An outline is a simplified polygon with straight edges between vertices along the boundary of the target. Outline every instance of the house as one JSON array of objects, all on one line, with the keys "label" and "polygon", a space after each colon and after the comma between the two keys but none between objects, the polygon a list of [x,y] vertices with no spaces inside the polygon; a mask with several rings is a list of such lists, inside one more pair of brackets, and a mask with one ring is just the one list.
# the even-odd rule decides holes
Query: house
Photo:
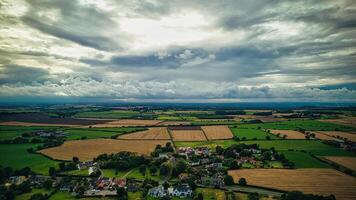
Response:
[{"label": "house", "polygon": [[85,162],[79,162],[77,165],[78,170],[87,169],[90,167],[95,166],[97,166],[95,165],[97,164],[92,161],[87,161]]},{"label": "house", "polygon": [[19,185],[23,183],[25,181],[26,181],[27,178],[24,176],[11,176],[9,179],[10,183],[15,185]]},{"label": "house", "polygon": [[178,186],[175,188],[168,188],[168,194],[173,197],[178,197],[182,198],[191,197],[193,193],[193,192],[189,185],[185,184]]},{"label": "house", "polygon": [[127,180],[126,187],[127,191],[130,192],[135,192],[139,190],[139,185],[135,182],[137,181],[131,180]]},{"label": "house", "polygon": [[208,177],[205,176],[201,177],[201,183],[204,185],[208,186],[221,187],[225,185],[223,176],[218,176]]},{"label": "house", "polygon": [[161,184],[160,186],[149,189],[148,194],[149,196],[156,197],[162,197],[166,196],[166,194],[163,186]]},{"label": "house", "polygon": [[88,174],[91,175],[93,173],[95,173],[100,170],[95,166],[90,166],[88,169]]}]

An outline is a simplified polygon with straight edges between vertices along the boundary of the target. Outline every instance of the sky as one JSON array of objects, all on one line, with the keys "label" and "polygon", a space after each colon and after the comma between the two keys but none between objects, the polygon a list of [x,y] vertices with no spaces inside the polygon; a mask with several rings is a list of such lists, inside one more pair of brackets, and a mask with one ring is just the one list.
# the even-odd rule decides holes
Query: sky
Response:
[{"label": "sky", "polygon": [[324,0],[292,1],[265,0],[261,1],[241,0],[208,0],[131,1],[108,0],[104,1],[88,0],[0,0],[0,99],[17,100],[30,99],[34,100],[75,98],[84,100],[106,99],[116,101],[187,102],[312,101],[356,101],[356,0]]}]

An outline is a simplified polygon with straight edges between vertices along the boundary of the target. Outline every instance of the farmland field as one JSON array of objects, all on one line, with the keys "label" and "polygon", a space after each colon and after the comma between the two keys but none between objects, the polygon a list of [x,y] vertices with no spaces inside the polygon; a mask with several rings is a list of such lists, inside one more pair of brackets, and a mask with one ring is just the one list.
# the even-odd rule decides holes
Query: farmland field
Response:
[{"label": "farmland field", "polygon": [[356,134],[352,133],[345,132],[339,131],[318,131],[318,133],[320,133],[333,137],[338,138],[338,137],[342,138],[346,138],[351,141],[356,142]]},{"label": "farmland field", "polygon": [[336,124],[350,126],[356,128],[356,117],[346,117],[348,118],[334,119],[329,119],[321,120],[319,121],[334,123]]},{"label": "farmland field", "polygon": [[275,135],[281,135],[278,137],[283,137],[285,134],[286,138],[287,139],[305,139],[305,135],[302,133],[298,131],[290,130],[270,130],[271,133]]},{"label": "farmland field", "polygon": [[319,131],[313,131],[315,132],[311,132],[315,134],[315,138],[322,140],[332,140],[337,139],[331,136],[326,134]]},{"label": "farmland field", "polygon": [[356,157],[343,157],[327,156],[329,157],[324,157],[327,159],[343,166],[353,170],[356,171]]},{"label": "farmland field", "polygon": [[268,123],[252,124],[242,124],[237,127],[242,128],[255,128],[260,127],[263,129],[268,129],[289,130],[297,130],[300,128],[311,131],[333,131],[337,130],[342,131],[349,131],[356,130],[356,128],[354,127],[347,126],[335,124],[332,123],[313,120],[291,120],[293,121],[277,122]]},{"label": "farmland field", "polygon": [[141,154],[149,155],[155,148],[157,144],[165,145],[169,141],[159,140],[140,140],[142,141],[134,140],[128,140],[106,139],[93,139],[91,140],[69,141],[60,146],[41,150],[40,152],[55,159],[62,160],[72,160],[73,156],[77,156],[81,161],[91,160],[101,154],[107,153],[107,154],[120,152],[121,151],[126,151],[135,152]]},{"label": "farmland field", "polygon": [[284,154],[287,159],[295,164],[295,168],[330,168],[331,166],[311,156],[306,153],[299,151],[280,151],[278,152]]},{"label": "farmland field", "polygon": [[220,139],[229,139],[233,138],[231,131],[228,126],[203,126],[201,127],[205,134],[209,140]]},{"label": "farmland field", "polygon": [[271,139],[280,139],[280,138],[272,134],[270,134],[264,131],[259,129],[247,128],[237,128],[231,127],[231,129],[234,135],[235,136],[241,139],[243,139],[244,138],[248,140],[259,139],[265,140],[268,135]]},{"label": "farmland field", "polygon": [[0,147],[1,156],[0,157],[0,165],[5,166],[14,167],[12,168],[18,169],[29,166],[33,171],[43,174],[48,174],[48,171],[49,167],[56,167],[58,166],[58,162],[54,161],[43,156],[39,154],[31,154],[27,152],[28,147],[29,148],[33,148],[35,149],[38,144],[1,144]]},{"label": "farmland field", "polygon": [[347,175],[333,169],[296,169],[292,170],[284,169],[250,169],[246,170],[235,170],[229,171],[229,174],[233,176],[236,183],[240,177],[246,178],[248,184],[289,191],[299,190],[305,193],[309,193],[323,195],[327,195],[334,194],[338,200],[347,200],[356,198],[356,178]]},{"label": "farmland field", "polygon": [[142,140],[153,139],[170,140],[170,137],[168,133],[167,128],[163,127],[159,127],[155,128],[149,128],[148,130],[122,135],[117,138],[122,139],[144,139]]},{"label": "farmland field", "polygon": [[84,112],[78,113],[74,116],[77,118],[94,118],[113,119],[127,119],[141,117],[146,116],[150,117],[154,115],[151,113],[141,113],[137,111],[129,110],[111,110],[109,111],[98,111],[94,112],[90,111],[91,112]]},{"label": "farmland field", "polygon": [[117,128],[113,129],[107,128],[107,130],[104,128],[99,129],[93,128],[82,128],[70,129],[66,129],[65,132],[69,134],[67,135],[66,139],[69,140],[77,140],[82,138],[83,137],[87,138],[85,139],[105,138],[110,138],[111,136],[120,135],[128,132],[132,132],[136,130],[138,131],[144,129],[142,128],[127,128],[121,127],[123,128]]},{"label": "farmland field", "polygon": [[207,140],[202,130],[171,130],[171,133],[173,141],[205,141]]},{"label": "farmland field", "polygon": [[91,126],[92,127],[100,128],[111,127],[117,127],[134,126],[153,126],[158,124],[162,122],[161,120],[144,120],[128,119],[125,119],[121,120],[117,120],[105,123],[96,124]]},{"label": "farmland field", "polygon": [[40,130],[49,130],[59,128],[57,127],[42,127],[38,126],[34,127],[28,126],[30,127],[24,126],[0,126],[0,140],[14,139],[15,138],[20,136],[24,133],[32,132]]}]

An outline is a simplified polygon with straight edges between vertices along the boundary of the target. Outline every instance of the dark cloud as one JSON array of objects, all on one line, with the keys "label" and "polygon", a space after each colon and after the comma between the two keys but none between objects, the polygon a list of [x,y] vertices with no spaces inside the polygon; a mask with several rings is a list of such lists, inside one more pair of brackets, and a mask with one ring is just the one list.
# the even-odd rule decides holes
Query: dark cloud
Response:
[{"label": "dark cloud", "polygon": [[0,78],[0,84],[15,84],[13,83],[29,84],[33,82],[42,83],[47,80],[48,80],[49,73],[48,71],[43,69],[24,66],[12,64],[11,64],[0,67],[0,73],[1,71]]}]

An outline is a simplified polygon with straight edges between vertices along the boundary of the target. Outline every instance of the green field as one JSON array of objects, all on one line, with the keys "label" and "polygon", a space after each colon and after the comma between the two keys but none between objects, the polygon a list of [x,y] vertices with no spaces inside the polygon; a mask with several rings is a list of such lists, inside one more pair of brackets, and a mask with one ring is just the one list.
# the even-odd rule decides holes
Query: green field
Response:
[{"label": "green field", "polygon": [[238,128],[250,128],[255,129],[259,127],[263,128],[264,129],[273,129],[292,130],[296,130],[300,128],[311,131],[318,131],[316,130],[323,131],[332,131],[336,130],[345,131],[349,131],[356,130],[356,128],[325,122],[318,121],[314,120],[290,120],[292,121],[278,122],[264,123],[250,124],[246,124],[238,125]]},{"label": "green field", "polygon": [[140,180],[143,180],[147,178],[147,179],[151,179],[154,180],[159,181],[161,180],[159,176],[160,175],[153,176],[150,174],[148,168],[145,175],[143,175],[140,173],[138,168],[136,168],[132,170],[127,176],[127,178],[132,178]]},{"label": "green field", "polygon": [[111,110],[109,111],[99,111],[95,112],[91,111],[87,112],[82,112],[78,113],[73,117],[80,118],[92,118],[119,119],[124,119],[143,118],[152,118],[156,115],[152,113],[141,113],[137,111],[129,110]]},{"label": "green field", "polygon": [[38,126],[34,127],[18,126],[0,126],[0,140],[4,140],[13,139],[20,136],[24,133],[32,132],[40,130],[45,130],[58,129],[58,127],[42,127]]},{"label": "green field", "polygon": [[280,151],[280,153],[283,153],[289,161],[292,161],[295,165],[296,168],[330,168],[331,166],[311,156],[306,153],[298,151]]},{"label": "green field", "polygon": [[144,130],[144,128],[107,128],[109,129],[102,128],[98,129],[94,128],[74,128],[70,129],[66,129],[65,132],[68,133],[69,133],[66,138],[68,140],[78,140],[82,138],[82,137],[86,137],[87,139],[104,138],[110,138],[111,136],[120,135],[125,133],[137,131],[142,130]]},{"label": "green field", "polygon": [[114,177],[121,178],[131,170],[123,171],[117,171],[117,172],[113,169],[101,169],[102,175],[102,176],[111,178]]},{"label": "green field", "polygon": [[245,138],[248,140],[256,139],[261,140],[265,140],[267,135],[268,136],[272,139],[280,139],[280,138],[272,134],[271,134],[259,129],[252,129],[240,128],[236,128],[230,127],[231,130],[234,136],[241,138],[239,139]]},{"label": "green field", "polygon": [[30,199],[31,196],[38,193],[42,193],[43,195],[45,194],[49,195],[51,192],[51,191],[44,189],[32,189],[32,191],[28,193],[26,193],[16,196],[15,200],[26,200]]},{"label": "green field", "polygon": [[58,166],[58,162],[49,159],[39,154],[31,154],[27,152],[27,149],[31,147],[35,149],[36,148],[38,144],[0,144],[0,150],[1,154],[0,159],[0,165],[4,166],[8,166],[13,168],[18,169],[29,166],[33,171],[43,174],[48,174],[48,171],[49,167],[56,167]]}]

